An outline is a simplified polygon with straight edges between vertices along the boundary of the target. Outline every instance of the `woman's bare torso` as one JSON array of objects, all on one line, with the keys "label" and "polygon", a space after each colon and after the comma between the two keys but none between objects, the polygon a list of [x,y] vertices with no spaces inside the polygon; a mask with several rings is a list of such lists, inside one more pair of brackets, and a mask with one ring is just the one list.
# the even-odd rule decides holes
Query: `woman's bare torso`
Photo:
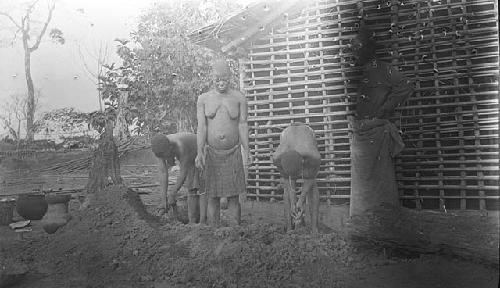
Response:
[{"label": "woman's bare torso", "polygon": [[205,104],[205,116],[207,120],[207,141],[208,145],[216,149],[225,150],[233,148],[235,146],[240,144],[239,131],[240,105],[240,101],[238,96],[234,91],[230,90],[228,92],[223,94],[213,91],[207,96]]}]

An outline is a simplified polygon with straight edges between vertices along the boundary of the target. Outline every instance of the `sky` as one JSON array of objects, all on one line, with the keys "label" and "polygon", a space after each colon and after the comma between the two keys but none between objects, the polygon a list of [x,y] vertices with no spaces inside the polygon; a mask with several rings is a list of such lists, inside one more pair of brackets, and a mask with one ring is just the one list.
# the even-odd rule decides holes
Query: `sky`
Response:
[{"label": "sky", "polygon": [[[140,14],[155,2],[164,0],[58,0],[48,32],[52,28],[58,28],[63,31],[66,43],[61,45],[52,42],[49,37],[45,37],[40,46],[32,55],[31,64],[32,76],[35,88],[40,90],[41,94],[40,103],[42,112],[64,107],[74,107],[83,112],[96,111],[99,107],[96,87],[84,67],[82,55],[88,65],[96,65],[90,54],[96,55],[99,49],[100,43],[107,44],[110,54],[109,63],[117,61],[115,38],[128,38],[130,33],[135,28]],[[17,41],[13,47],[3,40],[0,44],[0,103],[4,102],[14,94],[27,94],[26,83],[24,73],[23,52],[21,41]],[[6,21],[0,17],[0,40],[11,39],[12,32]],[[0,11],[15,11],[10,9],[27,0],[0,0]],[[243,6],[257,0],[238,0]],[[40,0],[39,4],[44,4],[44,0]],[[165,0],[169,1],[183,1],[181,0]],[[43,20],[45,16],[38,19]]]},{"label": "sky", "polygon": [[[32,55],[31,71],[35,87],[40,90],[41,94],[40,102],[42,111],[48,111],[56,108],[69,107],[75,107],[84,112],[94,111],[99,107],[96,88],[90,76],[85,70],[82,55],[88,65],[96,65],[90,54],[96,55],[99,49],[100,43],[107,44],[110,54],[110,63],[117,60],[114,52],[116,48],[115,38],[128,38],[130,32],[134,29],[140,12],[152,4],[154,0],[58,0],[49,29],[56,27],[62,30],[66,41],[64,45],[55,44],[47,36],[38,49]],[[0,101],[3,102],[13,94],[26,94],[26,83],[24,75],[23,50],[20,41],[11,46],[4,42],[0,48]],[[6,22],[2,21],[0,25],[4,25],[0,35],[4,39],[10,39],[8,30],[5,26]]]}]

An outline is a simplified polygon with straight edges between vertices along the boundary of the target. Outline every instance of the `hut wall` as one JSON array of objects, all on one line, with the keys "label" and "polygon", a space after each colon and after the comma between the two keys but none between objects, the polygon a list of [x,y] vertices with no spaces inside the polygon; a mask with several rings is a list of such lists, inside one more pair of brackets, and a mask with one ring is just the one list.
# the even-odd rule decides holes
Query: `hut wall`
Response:
[{"label": "hut wall", "polygon": [[[482,0],[390,1],[362,1],[366,22],[375,32],[377,41],[386,48],[380,49],[379,57],[395,66],[415,83],[416,93],[400,107],[394,121],[401,130],[406,148],[396,160],[397,177],[402,203],[407,207],[438,209],[498,209],[499,198],[498,107],[498,74],[499,65],[497,0]],[[280,23],[252,42],[248,59],[243,61],[242,85],[249,104],[249,122],[251,149],[257,161],[249,170],[248,184],[249,198],[257,200],[276,200],[282,197],[279,181],[279,174],[271,161],[271,156],[278,144],[281,131],[295,120],[307,123],[315,130],[323,161],[318,179],[321,198],[331,204],[348,203],[350,191],[350,141],[347,117],[352,114],[358,78],[357,68],[350,64],[350,55],[347,46],[358,28],[360,10],[355,1],[336,0],[314,1],[299,13],[292,15],[283,15]]]}]

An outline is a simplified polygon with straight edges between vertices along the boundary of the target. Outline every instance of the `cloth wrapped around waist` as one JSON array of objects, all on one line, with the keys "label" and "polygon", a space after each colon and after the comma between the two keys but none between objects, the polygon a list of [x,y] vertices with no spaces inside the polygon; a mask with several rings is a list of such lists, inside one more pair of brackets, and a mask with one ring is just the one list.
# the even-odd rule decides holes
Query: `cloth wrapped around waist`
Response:
[{"label": "cloth wrapped around waist", "polygon": [[207,145],[205,151],[205,165],[203,173],[204,184],[203,187],[208,197],[226,197],[237,196],[246,192],[245,174],[240,146],[240,144],[228,150],[219,150]]},{"label": "cloth wrapped around waist", "polygon": [[353,130],[353,136],[351,148],[351,192],[350,215],[352,216],[360,214],[367,210],[377,207],[384,203],[387,203],[395,206],[399,205],[399,197],[393,162],[393,158],[403,150],[404,144],[395,125],[388,120],[380,119],[355,120],[350,123]]},{"label": "cloth wrapped around waist", "polygon": [[388,120],[384,119],[364,119],[360,120],[356,119],[350,119],[350,123],[357,141],[353,145],[369,141],[370,144],[378,143],[378,145],[369,145],[374,155],[380,154],[380,149],[384,146],[389,148],[389,152],[393,158],[400,153],[404,148],[404,143],[396,126]]}]

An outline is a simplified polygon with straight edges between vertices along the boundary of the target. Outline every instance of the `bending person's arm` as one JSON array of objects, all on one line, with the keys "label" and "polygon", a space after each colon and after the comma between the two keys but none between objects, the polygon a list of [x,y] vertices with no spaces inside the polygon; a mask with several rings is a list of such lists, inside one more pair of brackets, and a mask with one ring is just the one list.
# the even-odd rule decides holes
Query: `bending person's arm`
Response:
[{"label": "bending person's arm", "polygon": [[182,163],[181,161],[180,166],[180,172],[175,185],[174,185],[172,193],[175,194],[178,192],[184,183],[186,179],[187,175],[188,168],[186,163]]},{"label": "bending person's arm", "polygon": [[157,158],[159,163],[159,179],[161,192],[162,194],[163,208],[164,208],[166,212],[168,208],[168,204],[170,199],[168,199],[168,178],[169,180],[168,170],[169,168],[165,160],[161,158]]},{"label": "bending person's arm", "polygon": [[308,193],[312,193],[312,190],[316,182],[316,177],[320,167],[321,162],[321,158],[311,157],[305,157],[303,165],[303,182],[302,189],[301,193],[299,197],[298,207],[302,208],[305,202],[305,198]]}]

